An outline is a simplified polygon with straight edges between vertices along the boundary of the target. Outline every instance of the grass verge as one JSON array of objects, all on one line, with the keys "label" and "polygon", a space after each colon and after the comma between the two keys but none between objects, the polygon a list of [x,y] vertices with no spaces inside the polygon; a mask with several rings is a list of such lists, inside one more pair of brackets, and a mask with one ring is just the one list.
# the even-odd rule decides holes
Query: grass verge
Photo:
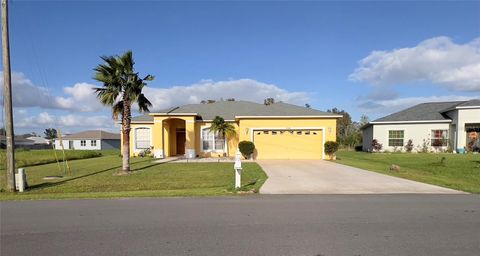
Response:
[{"label": "grass verge", "polygon": [[[20,149],[15,152],[16,163],[16,167],[23,167],[53,163],[57,162],[55,155],[56,154],[59,161],[62,162],[63,156],[63,150],[28,150]],[[104,155],[117,155],[120,153],[119,150],[78,150],[65,150],[65,159],[69,161],[70,160],[84,159],[103,156]],[[0,170],[5,169],[5,150],[0,150]]]},{"label": "grass verge", "polygon": [[[417,181],[464,191],[474,193],[480,193],[480,154],[448,154],[444,153],[434,154],[427,154],[421,153],[417,154],[399,153],[370,153],[350,151],[340,151],[336,154],[338,163],[360,168],[385,174]],[[388,169],[392,164],[399,165],[400,171],[392,171]]]},{"label": "grass verge", "polygon": [[[71,172],[66,175],[58,171],[56,163],[29,167],[26,170],[29,187],[28,191],[21,193],[0,192],[0,200],[56,199],[80,198],[142,197],[147,196],[206,196],[231,195],[234,190],[234,172],[232,163],[154,163],[151,158],[132,158],[132,174],[121,176],[114,175],[121,167],[121,159],[117,154],[88,159],[70,161]],[[265,181],[267,177],[259,165],[255,163],[243,163],[242,185],[246,185],[256,180],[254,184],[244,186],[242,190],[258,190]],[[53,176],[56,175],[64,175],[62,179],[50,180],[44,180],[44,176]],[[3,188],[5,188],[5,174],[0,179]]]}]

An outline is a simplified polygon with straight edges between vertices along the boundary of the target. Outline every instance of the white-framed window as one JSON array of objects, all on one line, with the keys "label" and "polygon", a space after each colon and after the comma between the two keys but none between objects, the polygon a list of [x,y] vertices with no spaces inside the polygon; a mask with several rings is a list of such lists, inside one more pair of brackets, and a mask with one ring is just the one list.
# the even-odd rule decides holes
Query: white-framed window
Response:
[{"label": "white-framed window", "polygon": [[96,147],[97,145],[97,141],[95,140],[91,140],[91,145],[92,147]]},{"label": "white-framed window", "polygon": [[81,140],[80,142],[80,146],[85,147],[86,145],[86,140]]},{"label": "white-framed window", "polygon": [[448,130],[432,130],[431,133],[431,146],[437,147],[448,146]]},{"label": "white-framed window", "polygon": [[390,147],[403,147],[404,145],[404,131],[402,130],[389,130],[388,145]]},{"label": "white-framed window", "polygon": [[135,148],[138,149],[149,149],[151,144],[151,133],[150,128],[136,128],[135,131]]},{"label": "white-framed window", "polygon": [[218,132],[214,134],[214,133],[210,131],[210,128],[203,128],[202,131],[202,151],[224,151],[225,149],[225,140],[222,135],[218,133]]}]

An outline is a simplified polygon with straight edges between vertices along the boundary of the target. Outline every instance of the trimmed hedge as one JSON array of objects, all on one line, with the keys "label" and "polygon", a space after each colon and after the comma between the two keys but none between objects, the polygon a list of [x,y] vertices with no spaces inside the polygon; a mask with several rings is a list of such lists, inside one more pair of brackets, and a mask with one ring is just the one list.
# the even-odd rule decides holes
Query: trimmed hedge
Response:
[{"label": "trimmed hedge", "polygon": [[245,159],[249,159],[252,154],[254,153],[255,147],[254,143],[250,141],[241,141],[239,144],[239,149],[242,154],[243,155]]},{"label": "trimmed hedge", "polygon": [[329,155],[333,155],[334,153],[338,151],[339,145],[337,142],[333,141],[326,141],[324,147],[325,145],[325,153]]}]

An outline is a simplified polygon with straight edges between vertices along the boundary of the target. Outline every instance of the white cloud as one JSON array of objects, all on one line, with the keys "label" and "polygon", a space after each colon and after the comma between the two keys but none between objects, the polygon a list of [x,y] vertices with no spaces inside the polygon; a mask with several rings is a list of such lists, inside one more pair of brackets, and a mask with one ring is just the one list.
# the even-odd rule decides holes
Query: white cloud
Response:
[{"label": "white cloud", "polygon": [[[22,73],[16,72],[12,72],[12,87],[13,103],[15,107],[36,107],[48,109],[57,109],[83,112],[96,111],[102,109],[102,106],[97,99],[92,89],[94,85],[83,83],[78,83],[70,87],[64,87],[65,97],[55,95],[45,87],[37,86]],[[3,89],[0,92],[0,98],[3,98]],[[3,78],[0,82],[3,88]]]},{"label": "white cloud", "polygon": [[237,100],[245,100],[257,102],[262,102],[266,98],[272,97],[279,101],[302,105],[310,101],[306,92],[291,92],[274,85],[261,82],[251,79],[238,79],[240,80],[219,81],[203,80],[197,83],[187,86],[175,86],[166,89],[151,87],[146,87],[144,92],[153,105],[152,110],[156,111],[170,107],[187,104],[198,104],[201,100],[214,99],[216,100],[221,99],[234,98]]},{"label": "white cloud", "polygon": [[[247,100],[257,102],[263,102],[264,98],[272,97],[279,101],[302,105],[309,102],[309,98],[305,92],[291,92],[274,85],[261,82],[251,79],[240,79],[238,80],[219,81],[203,80],[195,84],[184,86],[175,86],[168,88],[145,87],[144,92],[147,97],[153,104],[152,111],[158,110],[185,104],[200,103],[201,100],[213,99],[218,100],[222,98],[234,98],[238,100]],[[23,73],[13,72],[12,77],[14,104],[15,107],[38,107],[44,109],[52,109],[67,110],[73,112],[93,112],[106,109],[98,100],[93,89],[94,85],[86,83],[77,83],[70,87],[63,87],[63,95],[53,94],[48,89],[33,84]]]},{"label": "white cloud", "polygon": [[65,94],[69,95],[69,97],[56,97],[56,103],[60,108],[65,109],[76,111],[87,112],[97,111],[102,109],[102,105],[97,98],[93,89],[96,86],[86,83],[77,83],[71,87],[65,87],[64,90]]},{"label": "white cloud", "polygon": [[400,98],[392,100],[368,101],[360,104],[358,107],[368,113],[373,113],[377,114],[381,113],[384,114],[396,112],[421,103],[430,102],[435,102],[458,101],[464,101],[471,100],[473,97],[465,96],[455,96],[452,95],[448,96],[441,96],[419,97],[412,97]]},{"label": "white cloud", "polygon": [[42,129],[50,127],[57,128],[65,128],[71,130],[100,129],[105,129],[110,130],[114,129],[115,124],[113,120],[109,117],[104,115],[96,115],[92,116],[88,115],[84,115],[72,114],[56,116],[51,114],[47,112],[41,112],[36,116],[32,116],[16,118],[15,123],[15,128],[21,128]]},{"label": "white cloud", "polygon": [[[55,108],[55,98],[46,88],[39,86],[34,85],[23,73],[12,72],[11,81],[12,79],[12,94],[13,102],[14,106],[21,107],[36,107],[38,106],[46,108]],[[3,101],[3,89],[0,91],[0,95]],[[0,79],[0,84],[3,88],[3,79]],[[3,77],[3,72],[0,73]]]},{"label": "white cloud", "polygon": [[404,83],[423,81],[428,81],[432,83],[440,85],[452,91],[461,91],[480,92],[480,37],[464,44],[457,44],[447,37],[436,37],[424,41],[413,47],[407,48],[396,49],[389,51],[373,51],[366,57],[359,62],[359,67],[351,74],[349,78],[354,81],[360,81],[369,83],[376,86],[394,85]]}]

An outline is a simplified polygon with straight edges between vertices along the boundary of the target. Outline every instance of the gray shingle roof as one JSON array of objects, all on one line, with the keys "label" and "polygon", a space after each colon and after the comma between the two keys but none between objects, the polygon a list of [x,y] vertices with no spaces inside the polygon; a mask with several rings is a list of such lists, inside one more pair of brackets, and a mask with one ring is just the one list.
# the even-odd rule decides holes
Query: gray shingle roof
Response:
[{"label": "gray shingle roof", "polygon": [[[21,136],[14,136],[14,141],[17,142],[23,142],[21,143],[32,142],[33,144],[33,140],[27,139],[28,138],[24,138]],[[4,143],[6,140],[6,136],[2,135],[0,135],[0,142]]]},{"label": "gray shingle roof", "polygon": [[89,131],[85,131],[77,133],[64,136],[62,139],[99,139],[116,140],[120,140],[120,134],[112,133],[107,132],[99,130],[87,130]]},{"label": "gray shingle roof", "polygon": [[138,123],[145,122],[153,122],[154,119],[153,116],[151,116],[147,114],[146,115],[136,116],[137,117],[132,117],[132,122],[140,122]]},{"label": "gray shingle roof", "polygon": [[459,107],[467,107],[476,106],[480,106],[480,99],[472,99],[474,100],[470,100],[462,103],[456,106]]},{"label": "gray shingle roof", "polygon": [[[214,103],[200,104],[190,104],[157,112],[160,113],[180,114],[187,113],[196,113],[201,120],[213,120],[216,116],[220,116],[227,120],[234,120],[236,116],[335,116],[336,114],[321,111],[313,109],[280,102],[271,105],[267,105],[245,101],[219,101]],[[144,115],[133,118],[132,121],[136,122],[147,121],[153,121],[153,117],[148,117]]]},{"label": "gray shingle roof", "polygon": [[372,123],[379,122],[404,121],[422,121],[445,120],[451,120],[445,113],[446,112],[460,106],[480,106],[480,100],[476,100],[462,101],[442,102],[438,102],[422,103],[406,109],[372,121]]}]

